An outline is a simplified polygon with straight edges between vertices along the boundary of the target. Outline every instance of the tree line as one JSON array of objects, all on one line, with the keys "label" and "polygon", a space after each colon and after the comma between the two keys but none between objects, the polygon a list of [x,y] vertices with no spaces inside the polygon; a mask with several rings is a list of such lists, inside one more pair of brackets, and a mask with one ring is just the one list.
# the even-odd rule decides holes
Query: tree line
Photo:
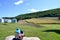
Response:
[{"label": "tree line", "polygon": [[[10,19],[15,18],[18,20],[21,20],[34,18],[47,17],[59,17],[60,20],[60,8],[55,8],[57,9],[52,9],[44,11],[42,11],[31,13],[22,14],[15,17],[9,17]],[[8,20],[8,17],[4,17],[7,18]]]},{"label": "tree line", "polygon": [[54,9],[43,11],[36,12],[32,13],[22,14],[15,17],[17,20],[29,19],[34,18],[47,17],[59,17],[60,20],[60,8],[55,8],[57,9]]}]

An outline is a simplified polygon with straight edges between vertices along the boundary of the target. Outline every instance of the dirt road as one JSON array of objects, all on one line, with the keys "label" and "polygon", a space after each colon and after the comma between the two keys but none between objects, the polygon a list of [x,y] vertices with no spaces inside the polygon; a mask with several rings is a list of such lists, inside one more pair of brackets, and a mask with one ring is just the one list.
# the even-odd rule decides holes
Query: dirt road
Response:
[{"label": "dirt road", "polygon": [[[41,40],[37,37],[23,37],[23,40]],[[12,35],[7,37],[6,36],[5,40],[11,40],[16,36]]]}]

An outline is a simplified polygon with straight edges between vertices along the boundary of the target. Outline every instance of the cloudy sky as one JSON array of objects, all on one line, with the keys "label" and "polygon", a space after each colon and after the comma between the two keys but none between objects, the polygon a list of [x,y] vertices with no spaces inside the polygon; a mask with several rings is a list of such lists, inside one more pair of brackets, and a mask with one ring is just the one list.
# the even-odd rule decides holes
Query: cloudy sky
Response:
[{"label": "cloudy sky", "polygon": [[52,9],[56,8],[60,8],[60,0],[0,0],[0,17],[12,17],[22,14],[33,12],[42,11]]}]

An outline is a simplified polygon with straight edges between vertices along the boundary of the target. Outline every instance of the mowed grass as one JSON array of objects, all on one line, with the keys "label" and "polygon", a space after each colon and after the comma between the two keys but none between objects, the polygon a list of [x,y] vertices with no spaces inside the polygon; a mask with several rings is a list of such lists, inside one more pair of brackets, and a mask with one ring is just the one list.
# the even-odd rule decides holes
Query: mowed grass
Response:
[{"label": "mowed grass", "polygon": [[[15,30],[17,27],[23,30],[25,34],[26,37],[38,37],[42,40],[60,40],[60,24],[39,24],[45,27],[39,27],[27,26],[22,25],[15,23],[8,23],[6,24],[0,24],[0,40],[4,40],[5,38],[6,37],[10,35],[14,35]],[[54,30],[56,31],[51,31]],[[50,30],[50,31],[49,32],[49,30]]]}]

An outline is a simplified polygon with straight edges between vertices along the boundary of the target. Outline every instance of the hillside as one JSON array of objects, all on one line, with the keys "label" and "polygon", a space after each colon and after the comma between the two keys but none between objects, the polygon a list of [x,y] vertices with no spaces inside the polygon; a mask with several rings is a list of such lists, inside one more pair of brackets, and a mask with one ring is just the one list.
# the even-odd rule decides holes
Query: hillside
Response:
[{"label": "hillside", "polygon": [[38,18],[43,17],[59,17],[60,15],[60,8],[55,8],[57,9],[45,10],[47,11],[41,11],[32,13],[22,14],[15,17],[19,20],[24,19]]},{"label": "hillside", "polygon": [[60,22],[57,17],[45,17],[43,18],[38,18],[28,19],[24,20],[29,23],[38,24],[60,24]]}]

